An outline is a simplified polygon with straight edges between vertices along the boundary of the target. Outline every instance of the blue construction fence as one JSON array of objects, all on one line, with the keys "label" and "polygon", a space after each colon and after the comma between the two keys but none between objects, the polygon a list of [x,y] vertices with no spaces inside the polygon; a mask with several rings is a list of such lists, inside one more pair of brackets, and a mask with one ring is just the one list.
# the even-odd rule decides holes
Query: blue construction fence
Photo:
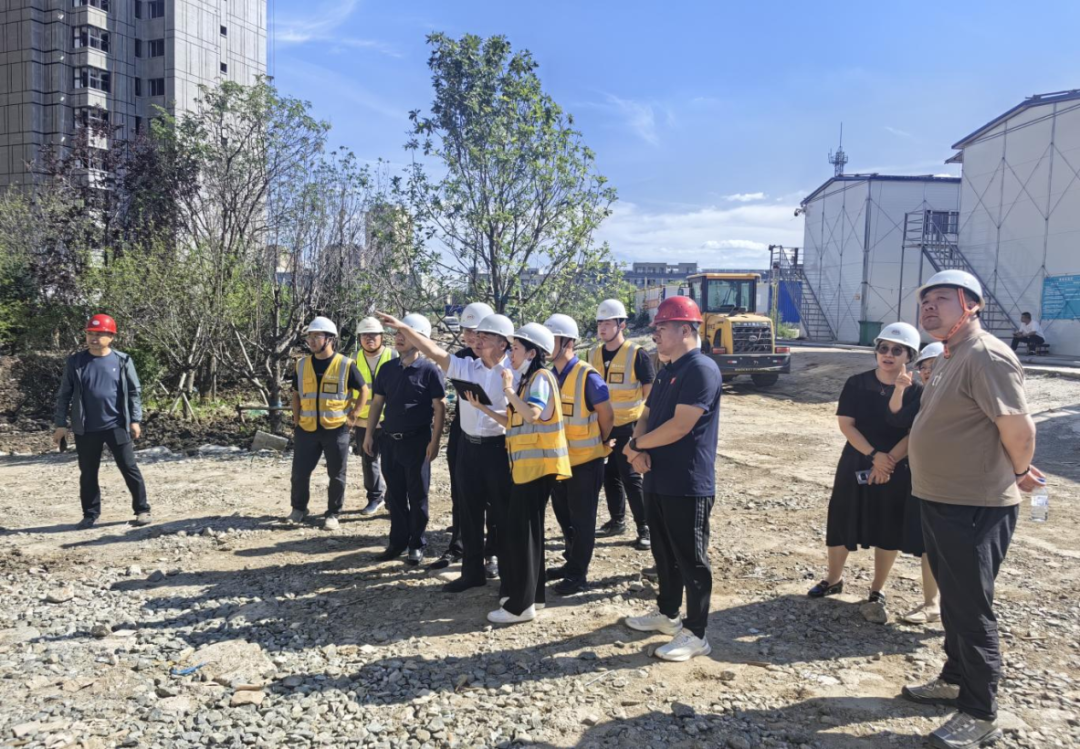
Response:
[{"label": "blue construction fence", "polygon": [[[780,281],[777,288],[778,298],[777,308],[781,322],[795,325],[801,322],[800,310],[802,290],[801,282],[789,281]],[[766,313],[772,310],[773,303],[773,296],[774,290],[770,286],[769,295],[769,307]]]}]

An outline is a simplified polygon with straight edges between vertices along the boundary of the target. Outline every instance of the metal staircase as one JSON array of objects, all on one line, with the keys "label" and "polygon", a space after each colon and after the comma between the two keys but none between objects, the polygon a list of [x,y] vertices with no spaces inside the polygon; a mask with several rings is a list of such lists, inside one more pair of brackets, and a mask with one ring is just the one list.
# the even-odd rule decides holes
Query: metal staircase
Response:
[{"label": "metal staircase", "polygon": [[[793,248],[791,252],[778,245],[770,245],[771,262],[770,266],[775,277],[786,283],[786,287],[791,293],[800,315],[800,324],[807,339],[813,341],[836,341],[836,335],[798,259],[798,248]],[[774,287],[777,294],[780,288]]]},{"label": "metal staircase", "polygon": [[984,307],[981,313],[982,327],[999,338],[1010,339],[1019,326],[989,289],[986,283],[960,250],[958,245],[959,213],[952,211],[939,211],[924,210],[906,213],[904,225],[904,248],[921,252],[936,272],[944,270],[963,270],[975,276],[983,287]]}]

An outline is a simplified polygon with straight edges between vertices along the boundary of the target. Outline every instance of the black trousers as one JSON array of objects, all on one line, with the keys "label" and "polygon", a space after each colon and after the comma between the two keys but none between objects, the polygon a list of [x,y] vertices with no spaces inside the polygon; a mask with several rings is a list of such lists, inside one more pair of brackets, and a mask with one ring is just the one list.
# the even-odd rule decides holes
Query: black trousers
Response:
[{"label": "black trousers", "polygon": [[671,619],[679,613],[685,591],[687,614],[683,621],[684,626],[701,639],[705,636],[711,599],[712,577],[708,554],[710,531],[709,520],[715,497],[671,496],[651,493],[646,493],[645,502],[652,543],[652,550],[657,566],[659,582],[658,609]]},{"label": "black trousers", "polygon": [[[455,471],[461,492],[461,538],[463,546],[462,578],[473,582],[485,580],[484,556],[499,556],[501,569],[507,550],[499,546],[505,542],[503,527],[512,491],[511,472],[504,438],[476,444],[463,435],[459,444]],[[486,544],[484,536],[486,516],[488,530]],[[501,581],[500,587],[506,589]]]},{"label": "black trousers", "polygon": [[642,476],[633,469],[622,450],[631,438],[634,424],[619,428],[616,434],[611,435],[615,441],[612,454],[607,458],[603,482],[608,510],[612,521],[625,522],[627,499],[636,526],[639,531],[646,526],[646,513],[644,507]]},{"label": "black trousers", "polygon": [[[452,510],[452,524],[449,529],[451,536],[447,551],[459,557],[463,556],[462,525],[463,504],[465,499],[462,487],[468,486],[472,477],[468,475],[463,479],[458,478],[457,459],[460,443],[464,440],[458,417],[455,418],[450,427],[446,452],[451,488]],[[497,555],[497,535],[494,512],[486,512],[487,535],[485,542],[484,553],[486,557]]]},{"label": "black trousers", "polygon": [[426,548],[426,531],[429,515],[428,495],[430,482],[430,464],[427,459],[427,449],[432,437],[430,428],[397,440],[384,432],[381,436],[380,448],[383,472],[387,483],[387,503],[391,518],[391,527],[388,547],[395,550]]},{"label": "black trousers", "polygon": [[[362,466],[364,487],[368,501],[383,501],[385,496],[385,484],[381,469],[381,456],[377,449],[374,456],[369,456],[363,449],[363,444],[366,434],[366,427],[357,427],[355,433],[354,454],[360,455]],[[381,428],[376,427],[374,438],[374,446],[378,447],[381,435]]]},{"label": "black trousers", "polygon": [[568,480],[555,482],[552,492],[552,506],[563,533],[566,549],[564,553],[566,560],[565,570],[566,578],[575,581],[586,581],[595,546],[596,532],[596,521],[600,489],[604,479],[605,459],[601,458],[572,467],[572,477]]},{"label": "black trousers", "polygon": [[1019,506],[1001,507],[980,507],[923,501],[921,509],[922,524],[929,564],[940,588],[942,621],[945,632],[945,651],[947,660],[941,674],[942,681],[961,686],[957,709],[978,719],[994,720],[997,713],[997,694],[1002,662],[997,621],[993,609],[995,580],[1008,549],[1018,518]]},{"label": "black trousers", "polygon": [[329,477],[327,516],[333,516],[339,514],[343,506],[345,493],[350,431],[346,425],[333,430],[318,429],[310,433],[297,426],[294,430],[294,445],[291,480],[291,505],[293,509],[307,511],[310,498],[310,478],[321,456],[325,455],[327,473]]},{"label": "black trousers", "polygon": [[503,584],[502,594],[510,599],[503,606],[508,612],[519,615],[535,603],[546,603],[545,589],[546,579],[544,560],[545,532],[544,528],[547,503],[555,483],[553,476],[546,476],[525,484],[513,484],[505,525],[499,527],[505,538],[506,552],[500,559],[500,574]]},{"label": "black trousers", "polygon": [[1013,351],[1016,351],[1021,343],[1024,343],[1028,346],[1029,350],[1034,350],[1034,348],[1045,343],[1045,339],[1039,335],[1019,336],[1013,335],[1011,347]]},{"label": "black trousers", "polygon": [[99,471],[104,446],[108,445],[116,464],[124,479],[132,498],[132,509],[135,514],[151,512],[147,500],[144,480],[136,463],[132,439],[127,429],[118,428],[75,435],[75,443],[80,471],[80,499],[84,517],[98,519],[101,511],[101,495],[98,481]]}]

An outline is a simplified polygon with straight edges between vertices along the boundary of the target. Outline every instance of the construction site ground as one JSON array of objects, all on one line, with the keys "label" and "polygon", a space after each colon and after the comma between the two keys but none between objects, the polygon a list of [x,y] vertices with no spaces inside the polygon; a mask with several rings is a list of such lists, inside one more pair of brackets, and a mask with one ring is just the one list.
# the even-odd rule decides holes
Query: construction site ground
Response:
[{"label": "construction site ground", "polygon": [[[440,591],[442,579],[399,562],[377,563],[372,557],[386,545],[389,515],[362,516],[361,470],[354,458],[340,531],[280,523],[289,510],[290,456],[219,446],[190,457],[156,447],[141,457],[156,524],[132,529],[129,499],[117,470],[103,465],[104,513],[96,528],[79,532],[78,470],[74,454],[0,456],[0,746],[62,747],[332,746],[753,747],[918,747],[949,712],[902,701],[900,687],[934,678],[942,662],[941,627],[902,625],[895,616],[921,602],[918,560],[901,558],[886,591],[893,620],[883,626],[863,620],[858,607],[868,593],[872,552],[852,554],[844,596],[811,601],[805,591],[824,575],[826,507],[843,439],[833,412],[845,378],[874,366],[871,353],[839,349],[797,348],[791,373],[765,391],[740,378],[725,386],[716,467],[719,491],[710,524],[714,587],[708,636],[713,654],[682,664],[661,663],[649,655],[666,638],[631,632],[620,620],[652,606],[655,590],[640,574],[652,557],[631,547],[632,535],[598,541],[589,591],[563,600],[552,594],[535,623],[494,628],[484,618],[497,604],[497,585],[454,596]],[[1080,747],[1080,381],[1044,374],[1030,376],[1027,391],[1040,428],[1036,464],[1050,477],[1050,521],[1033,524],[1026,504],[996,590],[1006,665],[1001,697],[1004,746]],[[430,551],[441,553],[452,511],[446,461],[442,455],[432,470]],[[548,513],[548,563],[559,563],[561,534]],[[319,469],[313,481],[313,511],[324,508],[326,479]],[[19,437],[42,446],[45,431],[6,438]]]}]

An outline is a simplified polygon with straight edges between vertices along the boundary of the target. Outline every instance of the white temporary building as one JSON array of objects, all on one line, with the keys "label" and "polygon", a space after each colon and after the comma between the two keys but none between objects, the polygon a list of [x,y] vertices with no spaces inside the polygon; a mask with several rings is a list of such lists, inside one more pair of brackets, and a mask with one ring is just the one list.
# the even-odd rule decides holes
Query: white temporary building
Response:
[{"label": "white temporary building", "polygon": [[949,162],[963,164],[957,239],[959,251],[996,299],[1010,321],[1018,322],[1021,312],[1030,311],[1042,324],[1054,354],[1080,355],[1080,89],[1030,97],[953,145],[958,152]]},{"label": "white temporary building", "polygon": [[955,219],[960,199],[960,178],[930,175],[918,176],[857,174],[832,177],[802,201],[800,212],[805,215],[804,240],[800,261],[802,293],[800,304],[803,319],[818,315],[828,322],[828,330],[817,336],[852,343],[868,343],[882,326],[900,320],[917,324],[917,303],[914,295],[921,278],[932,273],[921,251],[905,238],[913,234],[908,217],[915,215],[929,226],[942,226]]}]

